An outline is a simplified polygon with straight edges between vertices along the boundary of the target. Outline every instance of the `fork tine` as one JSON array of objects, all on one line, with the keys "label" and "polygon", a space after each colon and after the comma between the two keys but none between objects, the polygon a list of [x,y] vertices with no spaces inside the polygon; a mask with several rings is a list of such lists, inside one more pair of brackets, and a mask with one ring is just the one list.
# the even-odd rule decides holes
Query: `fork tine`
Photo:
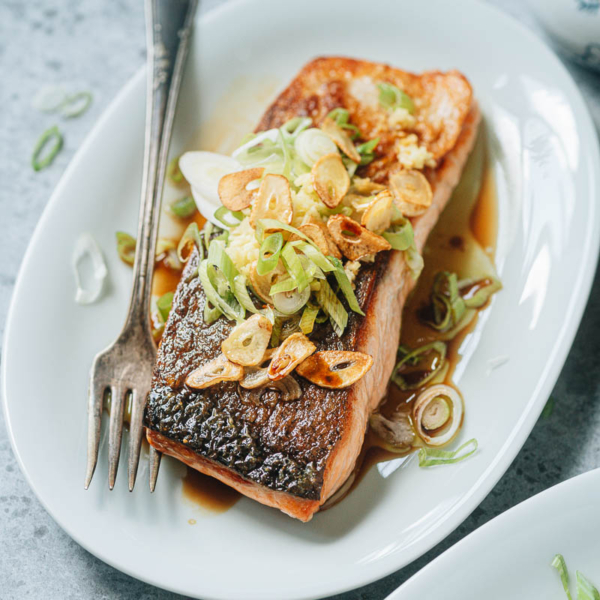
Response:
[{"label": "fork tine", "polygon": [[123,415],[125,400],[125,389],[121,385],[111,386],[111,410],[109,424],[109,490],[114,488],[118,467],[120,454],[123,424]]},{"label": "fork tine", "polygon": [[134,390],[132,393],[132,412],[130,426],[129,447],[128,466],[129,492],[133,491],[136,479],[138,468],[141,444],[143,436],[143,415],[145,403],[145,395]]},{"label": "fork tine", "polygon": [[102,419],[102,413],[106,386],[100,384],[92,378],[89,389],[88,400],[88,427],[87,450],[87,466],[84,487],[87,491],[93,477],[97,463],[100,439]]},{"label": "fork tine", "polygon": [[160,465],[162,453],[158,451],[152,446],[150,446],[149,460],[150,466],[150,479],[149,483],[150,487],[150,492],[154,493],[157,479]]}]

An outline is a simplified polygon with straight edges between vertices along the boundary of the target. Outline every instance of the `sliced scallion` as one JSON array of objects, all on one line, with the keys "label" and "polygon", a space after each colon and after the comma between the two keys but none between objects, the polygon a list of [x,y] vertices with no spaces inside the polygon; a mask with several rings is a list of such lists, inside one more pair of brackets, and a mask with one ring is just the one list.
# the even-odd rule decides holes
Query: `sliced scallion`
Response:
[{"label": "sliced scallion", "polygon": [[309,335],[313,331],[315,322],[320,309],[319,307],[312,304],[308,303],[305,307],[300,320],[299,325],[300,329],[304,335]]},{"label": "sliced scallion", "polygon": [[332,289],[326,281],[322,281],[319,289],[316,293],[316,297],[317,301],[325,313],[329,316],[332,326],[338,337],[341,337],[348,321],[348,314],[344,307],[336,296]]},{"label": "sliced scallion", "polygon": [[360,136],[360,131],[358,127],[350,123],[349,122],[349,114],[348,110],[344,108],[339,107],[334,109],[328,113],[327,117],[333,120],[340,128],[348,130],[352,132],[350,136],[353,140]]},{"label": "sliced scallion", "polygon": [[210,240],[214,227],[211,221],[207,221],[204,227],[202,232],[202,236],[204,241],[204,246],[206,250],[206,254],[208,251],[211,239]]},{"label": "sliced scallion", "polygon": [[203,246],[199,230],[197,224],[194,222],[188,225],[177,247],[177,256],[181,262],[185,262],[188,260],[192,253],[194,246],[198,249],[199,259],[202,260],[204,252],[203,251]]},{"label": "sliced scallion", "polygon": [[559,574],[562,584],[564,590],[568,600],[572,600],[571,594],[569,588],[569,576],[567,567],[564,558],[561,554],[556,554],[551,562],[551,566],[555,568]]},{"label": "sliced scallion", "polygon": [[136,239],[125,232],[118,231],[116,232],[117,246],[117,251],[119,256],[122,261],[129,265],[133,265],[135,260],[136,244]]},{"label": "sliced scallion", "polygon": [[415,110],[415,106],[411,97],[394,85],[386,82],[381,82],[377,84],[379,91],[379,101],[380,105],[387,109],[392,110],[399,108],[405,108],[410,114],[414,114]]},{"label": "sliced scallion", "polygon": [[289,244],[286,244],[281,252],[281,256],[283,260],[285,268],[296,283],[298,292],[303,292],[308,287],[310,282],[302,266],[302,264],[293,246]]},{"label": "sliced scallion", "polygon": [[196,205],[194,199],[190,196],[185,196],[185,197],[178,199],[174,201],[169,204],[169,211],[174,215],[179,218],[183,219],[188,218],[194,214],[196,210]]},{"label": "sliced scallion", "polygon": [[[423,386],[434,378],[444,365],[446,354],[446,346],[443,342],[436,341],[418,348],[410,350],[405,347],[401,346],[398,351],[401,358],[395,367],[391,379],[400,389],[404,390],[417,389]],[[419,365],[426,360],[430,361],[422,369]]]},{"label": "sliced scallion", "polygon": [[282,234],[279,231],[266,237],[260,246],[259,257],[256,268],[259,275],[265,275],[271,272],[278,264],[284,242]]},{"label": "sliced scallion", "polygon": [[172,158],[167,167],[167,176],[173,183],[178,184],[182,183],[184,181],[184,177],[179,167],[179,160],[180,156],[175,156],[177,157]]},{"label": "sliced scallion", "polygon": [[231,211],[224,206],[220,206],[214,213],[215,218],[227,228],[237,227],[244,218],[246,216],[240,211]]},{"label": "sliced scallion", "polygon": [[159,315],[162,323],[166,323],[167,320],[172,307],[172,305],[174,294],[173,292],[167,292],[158,299],[156,304]]},{"label": "sliced scallion", "polygon": [[239,274],[233,262],[225,250],[225,246],[224,242],[214,240],[210,242],[207,260],[209,265],[216,267],[225,278],[229,286],[230,290],[234,290],[234,278]]},{"label": "sliced scallion", "polygon": [[257,314],[261,312],[254,304],[248,292],[246,277],[240,274],[235,276],[234,281],[234,294],[240,304],[247,310],[252,313]]},{"label": "sliced scallion", "polygon": [[325,272],[331,272],[335,270],[335,268],[331,261],[317,248],[307,242],[301,240],[297,240],[289,243],[301,252],[316,265],[320,269]]},{"label": "sliced scallion", "polygon": [[90,91],[80,91],[66,98],[60,107],[60,111],[63,116],[67,118],[74,118],[79,116],[86,112],[92,102],[93,97]]},{"label": "sliced scallion", "polygon": [[203,314],[203,319],[206,325],[210,325],[220,317],[222,313],[218,307],[213,307],[207,299],[205,303]]},{"label": "sliced scallion", "polygon": [[381,138],[377,137],[356,147],[357,150],[361,156],[360,166],[365,166],[371,163],[375,157],[374,152],[375,149],[379,143],[380,139]]},{"label": "sliced scallion", "polygon": [[329,257],[329,259],[336,269],[333,272],[339,286],[346,299],[351,310],[363,316],[365,314],[361,309],[351,284],[340,260],[334,257]]},{"label": "sliced scallion", "polygon": [[600,600],[600,593],[582,573],[576,570],[577,598],[579,600]]},{"label": "sliced scallion", "polygon": [[491,296],[502,288],[501,282],[496,278],[492,276],[479,281],[475,281],[467,280],[458,282],[458,286],[465,303],[468,308],[480,308],[486,304]]},{"label": "sliced scallion", "polygon": [[418,453],[419,467],[428,467],[432,466],[457,463],[462,461],[474,454],[478,447],[477,439],[473,438],[462,445],[455,451],[447,451],[438,449],[426,448],[421,448]]},{"label": "sliced scallion", "polygon": [[32,167],[35,171],[39,171],[50,165],[63,146],[63,137],[56,125],[46,130],[41,136],[35,145],[31,160]]},{"label": "sliced scallion", "polygon": [[414,242],[414,234],[412,226],[408,219],[403,218],[401,222],[393,225],[386,231],[381,234],[391,245],[394,250],[404,251],[411,247]]},{"label": "sliced scallion", "polygon": [[280,280],[280,281],[271,286],[269,293],[270,297],[277,293],[288,292],[297,289],[297,284],[295,280],[291,277]]},{"label": "sliced scallion", "polygon": [[219,309],[228,319],[238,321],[244,318],[245,309],[237,302],[232,293],[229,302],[224,299],[217,291],[212,282],[209,276],[209,268],[213,268],[209,264],[207,258],[200,263],[199,272],[200,282],[203,288],[206,297],[212,306]]}]

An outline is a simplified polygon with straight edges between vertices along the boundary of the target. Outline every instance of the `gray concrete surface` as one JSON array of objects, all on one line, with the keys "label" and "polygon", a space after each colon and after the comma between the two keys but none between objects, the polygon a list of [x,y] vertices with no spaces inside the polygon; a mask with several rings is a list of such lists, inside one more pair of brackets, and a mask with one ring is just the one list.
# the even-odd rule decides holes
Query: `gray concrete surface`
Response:
[{"label": "gray concrete surface", "polygon": [[[144,20],[141,0],[0,0],[0,225],[0,328],[4,329],[5,316],[21,259],[36,223],[59,177],[88,131],[118,91],[144,61]],[[451,536],[410,566],[376,583],[340,596],[335,600],[382,599],[419,569],[457,541],[498,514],[550,486],[600,465],[600,288],[598,275],[579,332],[553,394],[556,406],[550,418],[541,418],[517,459],[485,501]],[[111,568],[81,548],[63,532],[41,506],[21,474],[12,453],[0,411],[0,595],[2,599],[42,598],[47,599],[173,599],[174,595],[138,581]],[[65,147],[52,167],[35,175],[29,165],[31,149],[40,132],[53,124],[52,118],[34,111],[30,105],[32,96],[44,83],[79,81],[94,92],[94,103],[86,115],[65,125]],[[592,110],[596,123],[600,125],[600,78],[568,64]],[[524,3],[519,0],[493,0],[495,4],[518,17],[526,25],[537,29]],[[209,10],[223,0],[202,0],[203,10]]]}]

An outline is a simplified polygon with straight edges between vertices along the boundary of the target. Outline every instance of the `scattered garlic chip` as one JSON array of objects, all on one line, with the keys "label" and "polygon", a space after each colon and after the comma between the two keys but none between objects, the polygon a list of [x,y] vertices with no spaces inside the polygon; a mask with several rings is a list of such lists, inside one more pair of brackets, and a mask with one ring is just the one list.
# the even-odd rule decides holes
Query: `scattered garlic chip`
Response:
[{"label": "scattered garlic chip", "polygon": [[351,260],[356,260],[369,254],[373,254],[381,251],[391,249],[391,244],[383,237],[370,231],[349,217],[342,215],[332,215],[327,222],[327,227],[332,237],[344,256]]},{"label": "scattered garlic chip", "polygon": [[[72,257],[72,265],[76,286],[75,302],[82,305],[92,304],[100,297],[108,271],[101,251],[96,241],[90,233],[85,232],[80,235],[76,242]],[[91,264],[84,264],[86,257]]]},{"label": "scattered garlic chip", "polygon": [[387,190],[379,193],[367,207],[361,218],[361,224],[368,230],[376,233],[380,233],[386,230],[390,227],[392,218],[392,213],[393,195]]},{"label": "scattered garlic chip", "polygon": [[339,154],[333,153],[321,157],[313,166],[311,172],[313,180],[313,186],[319,197],[326,206],[333,208],[337,207],[347,192],[350,186],[350,178]]},{"label": "scattered garlic chip", "polygon": [[456,389],[444,384],[439,384],[428,387],[417,397],[413,409],[413,418],[418,435],[430,446],[442,446],[452,441],[457,434],[462,423],[464,410],[463,401],[461,396]]},{"label": "scattered garlic chip", "polygon": [[224,355],[231,361],[239,365],[246,366],[256,366],[263,362],[265,352],[268,346],[270,340],[272,329],[272,324],[267,318],[261,315],[256,314],[235,326],[226,340],[222,343],[221,348]]},{"label": "scattered garlic chip", "polygon": [[[316,245],[323,255],[328,256],[333,256],[339,259],[341,258],[341,254],[330,234],[325,224],[321,221],[314,219],[302,225],[298,229],[312,241]],[[290,242],[300,238],[294,234],[290,238]]]},{"label": "scattered garlic chip", "polygon": [[320,128],[325,133],[329,136],[342,152],[348,156],[353,161],[360,164],[361,157],[348,134],[341,128],[331,118],[326,118]]},{"label": "scattered garlic chip", "polygon": [[263,179],[253,204],[250,219],[250,223],[251,227],[256,228],[258,220],[266,218],[275,219],[289,225],[293,217],[293,210],[292,199],[289,182],[285,176],[273,174],[267,174]]},{"label": "scattered garlic chip", "polygon": [[414,170],[404,170],[390,176],[389,182],[394,198],[395,204],[405,217],[415,217],[421,215],[428,209],[432,202],[432,189],[427,179],[420,171]]},{"label": "scattered garlic chip", "polygon": [[364,376],[372,366],[373,360],[370,355],[358,352],[344,351],[322,351],[314,353],[296,368],[297,373],[320,387],[335,389],[340,389],[348,387]]},{"label": "scattered garlic chip", "polygon": [[242,381],[238,390],[241,398],[243,402],[257,405],[261,405],[262,395],[269,391],[278,392],[278,396],[277,401],[282,401],[284,402],[298,400],[302,395],[302,389],[293,375],[289,375],[281,379],[274,381],[269,379],[263,384],[250,389],[241,387]]},{"label": "scattered garlic chip", "polygon": [[225,207],[232,211],[240,211],[250,206],[256,192],[256,190],[248,190],[247,186],[252,182],[259,179],[263,176],[264,168],[260,167],[258,168],[253,168],[224,175],[220,180],[218,186],[218,192],[220,200]]},{"label": "scattered garlic chip", "polygon": [[258,296],[264,301],[272,305],[273,300],[270,294],[271,287],[276,283],[278,278],[286,275],[287,271],[280,261],[275,269],[264,275],[259,275],[256,269],[257,262],[253,263],[250,268],[250,282],[254,292]]},{"label": "scattered garlic chip", "polygon": [[222,354],[220,356],[207,363],[190,373],[185,380],[185,384],[191,388],[196,389],[204,389],[212,386],[224,381],[240,381],[245,373],[243,367],[228,360],[226,356]]},{"label": "scattered garlic chip", "polygon": [[268,368],[254,367],[250,367],[245,370],[243,378],[240,380],[239,385],[245,389],[254,389],[262,387],[271,381],[268,376]]},{"label": "scattered garlic chip", "polygon": [[268,369],[268,375],[271,380],[279,380],[290,374],[293,370],[316,350],[316,346],[302,333],[295,333],[290,336],[279,346],[272,359]]}]

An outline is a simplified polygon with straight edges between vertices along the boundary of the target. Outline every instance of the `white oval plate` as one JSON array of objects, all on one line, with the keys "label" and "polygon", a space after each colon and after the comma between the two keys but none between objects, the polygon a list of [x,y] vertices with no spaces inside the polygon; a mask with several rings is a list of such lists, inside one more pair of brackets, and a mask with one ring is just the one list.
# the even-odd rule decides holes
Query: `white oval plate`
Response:
[{"label": "white oval plate", "polygon": [[[204,598],[289,599],[320,597],[368,583],[406,565],[449,534],[478,505],[508,467],[531,430],[560,371],[586,303],[598,252],[597,183],[599,158],[593,127],[578,91],[559,61],[533,36],[506,16],[477,1],[378,0],[366,9],[362,0],[306,0],[294,9],[279,0],[231,3],[204,16],[195,35],[174,134],[173,155],[189,145],[191,132],[224,105],[233,124],[243,115],[257,120],[256,105],[248,102],[244,88],[275,79],[283,86],[307,60],[322,54],[342,54],[389,62],[409,70],[460,68],[471,79],[487,121],[500,207],[498,264],[505,287],[467,342],[457,374],[468,408],[462,440],[477,436],[481,450],[474,458],[449,468],[421,469],[411,460],[374,469],[346,501],[305,525],[245,498],[224,515],[205,515],[181,498],[181,467],[176,461],[164,460],[156,493],[149,495],[143,469],[133,495],[127,491],[124,456],[115,491],[108,493],[105,446],[90,491],[84,492],[87,378],[93,355],[116,337],[124,318],[130,287],[130,271],[118,261],[114,247],[114,230],[135,231],[142,162],[145,80],[142,72],[127,86],[104,115],[70,165],[42,217],[22,265],[8,319],[3,362],[6,419],[15,453],[32,488],[58,523],[87,550],[125,572],[156,585],[191,596]],[[110,273],[107,295],[93,307],[74,305],[74,284],[69,264],[74,242],[82,231],[91,231],[105,251]],[[502,367],[490,372],[489,360],[509,358]]]},{"label": "white oval plate", "polygon": [[575,587],[575,571],[579,571],[600,590],[600,519],[597,514],[600,503],[600,469],[596,469],[555,486],[514,507],[483,526],[456,544],[420,571],[388,597],[387,600],[427,600],[431,599],[460,600],[467,598],[484,598],[488,600],[505,600],[509,598],[526,598],[530,600],[565,599],[558,573],[549,565],[557,552],[564,556],[569,572],[573,591]]}]

